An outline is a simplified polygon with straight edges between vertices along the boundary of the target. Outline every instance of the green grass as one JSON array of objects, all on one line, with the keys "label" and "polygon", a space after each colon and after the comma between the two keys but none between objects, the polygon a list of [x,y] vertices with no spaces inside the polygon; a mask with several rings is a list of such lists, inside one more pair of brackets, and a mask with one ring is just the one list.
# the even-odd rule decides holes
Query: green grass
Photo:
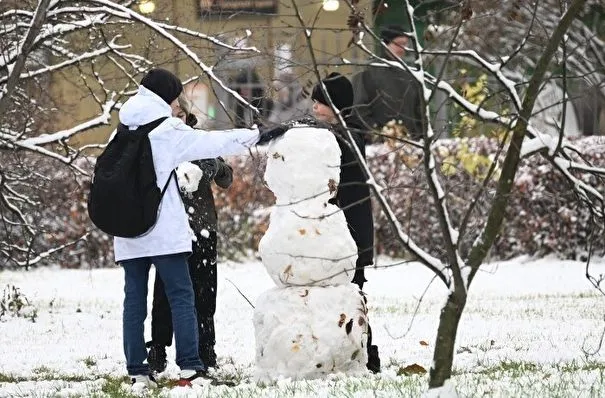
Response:
[{"label": "green grass", "polygon": [[[91,397],[101,398],[140,398],[140,395],[130,392],[129,387],[129,377],[106,377],[105,382],[100,392],[92,394]],[[150,390],[144,395],[147,397],[160,397],[160,388],[155,390]]]},{"label": "green grass", "polygon": [[[605,363],[596,361],[576,361],[547,365],[518,361],[505,360],[491,366],[481,367],[476,370],[455,370],[452,379],[461,397],[490,396],[557,397],[579,396],[586,397],[597,397],[605,395]],[[419,397],[427,390],[428,374],[406,374],[402,372],[400,376],[391,376],[399,370],[403,364],[392,360],[386,360],[384,365],[390,375],[365,375],[361,377],[345,377],[333,375],[321,380],[283,381],[267,384],[249,382],[247,374],[242,368],[235,368],[228,374],[220,374],[221,378],[240,382],[236,387],[212,386],[203,390],[195,390],[199,396],[210,398],[277,397],[291,398],[323,396],[352,398],[361,396],[366,397]],[[132,398],[141,396],[129,392],[129,377],[119,377],[108,375],[88,375],[89,377],[65,375],[45,367],[36,368],[34,377],[26,378],[0,373],[0,383],[16,383],[27,381],[55,380],[70,383],[89,382],[80,397],[109,398],[117,397]],[[159,379],[159,389],[149,391],[143,396],[150,397],[168,397],[174,382],[168,379]],[[58,385],[55,392],[48,390],[36,393],[35,398],[50,398],[65,396],[61,391],[65,387]],[[71,393],[70,397],[79,397]],[[101,383],[94,383],[101,378]]]},{"label": "green grass", "polygon": [[27,380],[27,378],[19,377],[9,374],[0,373],[0,383],[16,383]]}]

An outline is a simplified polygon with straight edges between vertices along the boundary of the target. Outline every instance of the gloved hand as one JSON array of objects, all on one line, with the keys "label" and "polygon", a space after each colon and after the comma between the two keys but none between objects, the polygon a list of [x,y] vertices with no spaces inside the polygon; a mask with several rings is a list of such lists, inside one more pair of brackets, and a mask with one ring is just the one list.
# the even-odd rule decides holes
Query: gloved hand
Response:
[{"label": "gloved hand", "polygon": [[185,120],[186,125],[187,125],[193,128],[196,124],[197,126],[198,121],[197,117],[194,114],[190,113],[189,113],[186,118],[186,122]]},{"label": "gloved hand", "polygon": [[266,144],[272,140],[281,136],[288,130],[288,127],[284,125],[279,125],[274,127],[262,128],[260,130],[259,139],[256,145],[262,145]]},{"label": "gloved hand", "polygon": [[214,177],[214,180],[217,185],[222,188],[229,188],[233,181],[233,169],[226,163],[222,157],[216,158],[218,170]]},{"label": "gloved hand", "polygon": [[365,278],[364,274],[364,270],[363,268],[359,268],[355,270],[354,276],[352,282],[358,285],[360,290],[362,290],[364,284],[367,280]]}]

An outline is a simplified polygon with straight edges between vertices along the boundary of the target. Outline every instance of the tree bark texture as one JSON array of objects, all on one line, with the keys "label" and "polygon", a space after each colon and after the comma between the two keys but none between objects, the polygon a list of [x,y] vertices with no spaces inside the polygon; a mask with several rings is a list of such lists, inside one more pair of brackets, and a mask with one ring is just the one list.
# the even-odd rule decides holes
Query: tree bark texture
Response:
[{"label": "tree bark texture", "polygon": [[467,295],[463,288],[458,291],[451,292],[444,307],[441,311],[434,352],[433,357],[433,364],[430,369],[429,388],[441,387],[451,376],[454,354],[455,342],[459,323],[466,303]]}]

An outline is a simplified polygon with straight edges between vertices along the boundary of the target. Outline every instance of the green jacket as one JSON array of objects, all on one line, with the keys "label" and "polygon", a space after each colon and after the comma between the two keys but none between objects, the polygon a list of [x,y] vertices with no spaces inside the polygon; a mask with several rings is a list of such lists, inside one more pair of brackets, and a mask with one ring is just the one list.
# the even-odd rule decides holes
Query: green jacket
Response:
[{"label": "green jacket", "polygon": [[394,67],[367,66],[365,70],[353,76],[352,81],[354,92],[354,112],[366,128],[381,130],[383,126],[392,120],[401,121],[408,131],[411,139],[420,139],[423,135],[421,101],[421,86],[410,72]]}]

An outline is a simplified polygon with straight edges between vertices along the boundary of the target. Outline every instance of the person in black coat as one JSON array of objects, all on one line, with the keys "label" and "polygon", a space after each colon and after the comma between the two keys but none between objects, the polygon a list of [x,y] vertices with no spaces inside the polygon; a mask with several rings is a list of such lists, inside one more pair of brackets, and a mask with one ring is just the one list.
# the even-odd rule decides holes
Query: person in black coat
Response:
[{"label": "person in black coat", "polygon": [[[312,90],[313,114],[320,123],[325,123],[336,136],[341,152],[341,158],[340,181],[334,203],[343,210],[350,232],[358,248],[358,258],[356,264],[356,268],[352,282],[356,284],[362,289],[366,281],[363,267],[373,264],[374,244],[374,235],[370,188],[366,183],[367,179],[356,157],[345,130],[341,125],[323,93],[319,83]],[[363,137],[363,126],[350,110],[353,104],[353,89],[349,79],[338,73],[334,72],[322,81],[333,104],[340,111],[355,142],[365,161],[365,141]],[[367,368],[374,372],[380,372],[380,362],[377,345],[372,345],[372,333],[369,327],[367,344],[368,354]]]},{"label": "person in black coat", "polygon": [[[192,248],[192,255],[188,258],[189,272],[193,286],[198,325],[200,358],[206,367],[217,367],[217,357],[214,349],[215,341],[214,315],[216,310],[217,286],[217,214],[211,185],[213,181],[220,187],[225,189],[232,185],[233,179],[232,168],[221,158],[199,160],[192,162],[201,169],[203,175],[199,182],[198,189],[193,192],[184,192],[181,188],[181,197],[188,212],[190,227],[195,237]],[[165,347],[171,345],[173,332],[171,313],[162,282],[157,273],[154,285],[151,326],[152,340],[146,344],[149,348],[148,361],[151,370],[158,373],[163,372],[167,364]],[[194,127],[197,123],[195,116],[189,112],[189,102],[180,96],[179,101],[182,111],[176,116],[183,119],[189,126]]]},{"label": "person in black coat", "polygon": [[[350,232],[358,248],[358,256],[355,273],[352,282],[357,284],[362,290],[365,282],[364,267],[373,264],[374,244],[373,218],[369,186],[366,183],[366,178],[350,144],[345,130],[340,124],[318,84],[314,87],[311,98],[313,99],[313,112],[318,121],[329,124],[330,129],[335,133],[341,152],[341,163],[340,182],[334,203],[343,210]],[[334,105],[340,110],[353,138],[363,157],[365,160],[365,144],[362,134],[362,125],[350,111],[353,101],[353,89],[347,77],[333,71],[323,82]]]}]

